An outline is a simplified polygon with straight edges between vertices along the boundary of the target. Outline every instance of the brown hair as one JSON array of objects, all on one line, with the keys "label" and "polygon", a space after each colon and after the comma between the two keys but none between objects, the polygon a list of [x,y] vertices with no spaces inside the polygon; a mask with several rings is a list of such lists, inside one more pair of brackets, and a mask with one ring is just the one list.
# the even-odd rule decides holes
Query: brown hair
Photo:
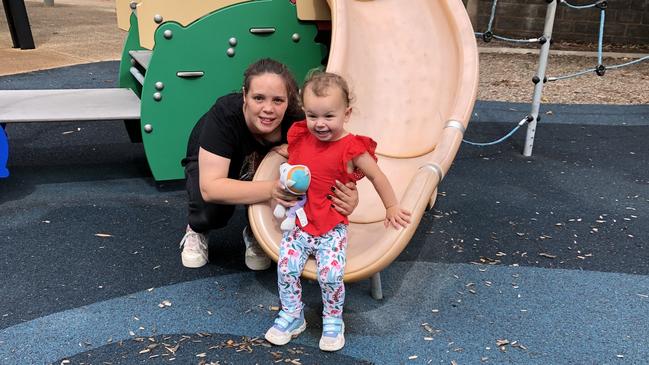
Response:
[{"label": "brown hair", "polygon": [[315,95],[320,97],[328,95],[325,93],[329,87],[336,87],[340,89],[346,106],[350,105],[352,101],[352,97],[351,97],[348,84],[342,76],[334,73],[315,70],[308,77],[301,91],[300,96],[303,104],[304,98],[304,91],[309,87]]},{"label": "brown hair", "polygon": [[254,77],[267,73],[271,73],[280,76],[283,80],[287,91],[288,103],[287,113],[294,114],[299,110],[298,88],[294,77],[288,68],[283,64],[271,58],[264,58],[250,64],[244,73],[244,78],[243,87],[246,94],[248,93],[251,81]]}]

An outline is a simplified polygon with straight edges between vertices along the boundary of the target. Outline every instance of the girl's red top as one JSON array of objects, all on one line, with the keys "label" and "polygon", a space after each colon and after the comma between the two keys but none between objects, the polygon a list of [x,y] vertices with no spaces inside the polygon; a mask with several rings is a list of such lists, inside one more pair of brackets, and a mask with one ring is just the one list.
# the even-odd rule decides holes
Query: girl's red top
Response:
[{"label": "girl's red top", "polygon": [[[348,219],[333,208],[331,200],[327,199],[327,195],[333,195],[332,188],[337,180],[343,183],[362,179],[365,175],[358,169],[351,173],[347,172],[347,163],[355,157],[367,152],[376,160],[375,151],[377,143],[368,137],[355,135],[351,133],[336,141],[330,142],[324,142],[319,140],[309,132],[305,120],[293,124],[287,135],[288,141],[289,163],[306,165],[310,169],[311,175],[311,180],[307,193],[307,202],[305,206],[305,212],[309,223],[301,229],[314,236],[319,236],[327,232],[340,223],[348,224]],[[301,226],[298,219],[297,224]]]}]

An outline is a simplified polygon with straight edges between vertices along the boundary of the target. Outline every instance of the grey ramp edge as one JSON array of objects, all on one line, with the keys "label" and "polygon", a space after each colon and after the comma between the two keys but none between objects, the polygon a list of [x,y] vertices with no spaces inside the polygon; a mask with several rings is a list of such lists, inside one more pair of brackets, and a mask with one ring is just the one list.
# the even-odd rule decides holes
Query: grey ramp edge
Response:
[{"label": "grey ramp edge", "polygon": [[146,50],[132,50],[128,52],[132,59],[133,59],[145,69],[145,70],[148,69],[149,64],[152,56],[152,51]]},{"label": "grey ramp edge", "polygon": [[131,89],[109,88],[107,89],[70,89],[48,90],[0,90],[0,122],[6,123],[15,122],[79,121],[125,120],[140,119],[140,99]]}]

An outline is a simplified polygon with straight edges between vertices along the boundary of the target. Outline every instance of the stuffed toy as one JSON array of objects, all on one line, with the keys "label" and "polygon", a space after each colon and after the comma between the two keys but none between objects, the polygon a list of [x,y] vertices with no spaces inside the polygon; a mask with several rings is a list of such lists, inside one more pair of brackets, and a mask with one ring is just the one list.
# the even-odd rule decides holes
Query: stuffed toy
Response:
[{"label": "stuffed toy", "polygon": [[273,213],[276,218],[283,219],[280,225],[280,230],[285,231],[292,230],[296,225],[296,220],[298,218],[302,227],[306,226],[308,222],[306,215],[303,208],[306,203],[306,191],[310,183],[311,176],[308,167],[304,165],[291,165],[287,163],[282,163],[279,168],[280,170],[280,182],[289,193],[304,197],[294,207],[287,208],[280,204],[277,205]]}]

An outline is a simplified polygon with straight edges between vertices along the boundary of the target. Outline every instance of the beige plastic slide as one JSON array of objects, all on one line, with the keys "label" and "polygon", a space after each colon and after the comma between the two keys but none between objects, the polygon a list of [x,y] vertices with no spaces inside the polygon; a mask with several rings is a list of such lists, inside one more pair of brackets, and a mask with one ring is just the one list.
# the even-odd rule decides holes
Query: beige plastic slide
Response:
[{"label": "beige plastic slide", "polygon": [[[332,17],[332,42],[327,70],[344,75],[350,83],[355,99],[353,104],[354,112],[348,126],[351,132],[372,137],[378,144],[379,165],[389,178],[403,206],[413,213],[411,226],[401,230],[386,229],[383,225],[385,211],[381,201],[370,182],[363,178],[358,185],[360,203],[350,218],[348,256],[345,278],[348,282],[368,278],[388,266],[403,250],[413,235],[426,208],[434,204],[438,185],[450,167],[458,149],[473,108],[478,84],[478,56],[474,32],[461,0],[328,0]],[[249,209],[250,224],[262,247],[276,261],[281,234],[278,221],[272,215],[271,203],[253,205]],[[278,178],[278,166],[284,158],[272,152],[261,164],[255,178],[261,180]],[[303,275],[311,280],[316,278],[315,262],[310,258]]]}]

